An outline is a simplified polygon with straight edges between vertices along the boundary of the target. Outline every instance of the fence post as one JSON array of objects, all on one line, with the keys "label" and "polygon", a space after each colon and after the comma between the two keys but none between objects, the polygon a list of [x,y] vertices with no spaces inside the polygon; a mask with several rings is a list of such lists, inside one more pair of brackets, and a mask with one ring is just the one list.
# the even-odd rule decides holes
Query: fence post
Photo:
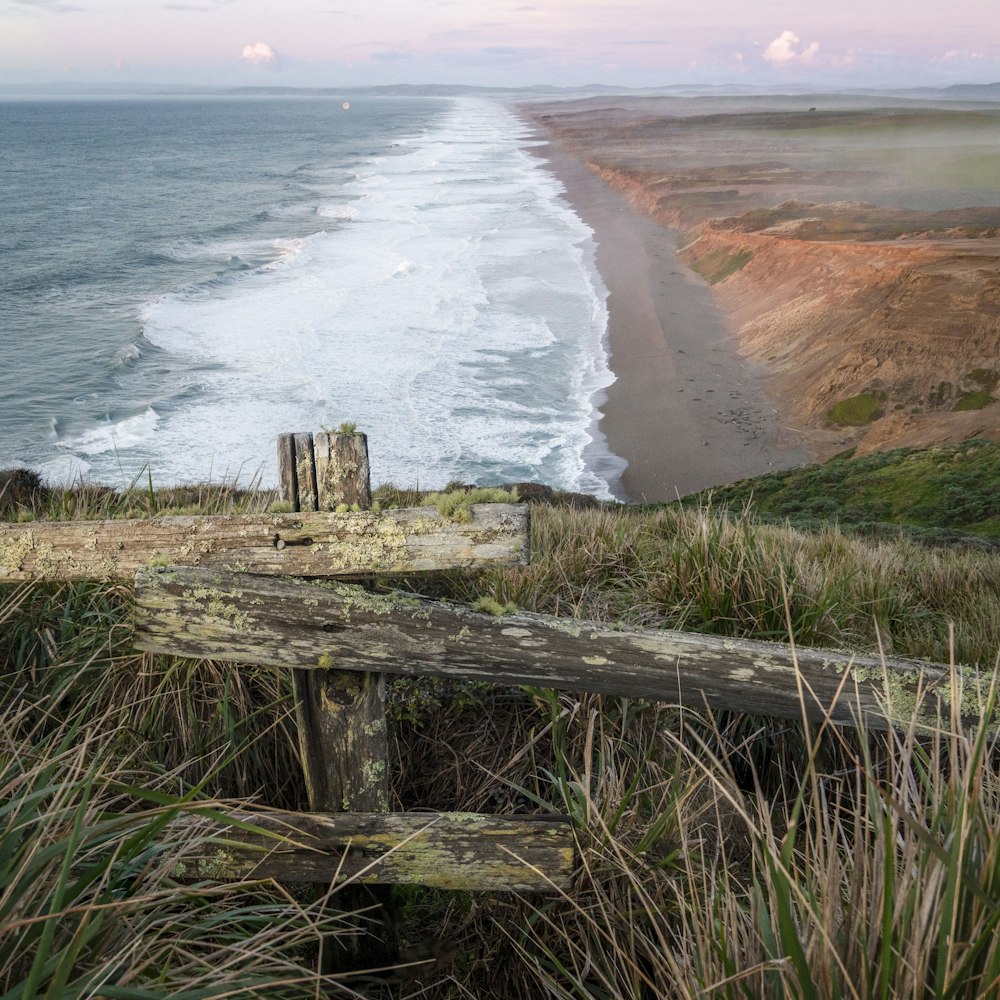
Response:
[{"label": "fence post", "polygon": [[[301,755],[310,807],[313,812],[385,812],[389,811],[387,731],[384,708],[386,685],[384,675],[335,670],[293,670],[293,683]],[[295,510],[335,510],[339,507],[366,509],[371,505],[370,474],[366,435],[359,433],[324,433],[283,435],[277,440],[283,492],[291,478],[284,470],[294,468],[297,494],[292,500]],[[346,910],[382,904],[382,947],[369,937],[355,937],[356,952],[346,959],[350,965],[388,964],[394,960],[397,948],[388,909],[391,902],[391,887],[350,887],[338,893],[338,903]]]},{"label": "fence post", "polygon": [[[384,711],[385,681],[382,676],[333,669],[324,671],[294,671],[301,750],[311,811],[388,812],[387,736]],[[318,509],[329,510],[345,505],[368,508],[371,501],[367,437],[363,434],[320,433],[314,438],[316,495]]]}]

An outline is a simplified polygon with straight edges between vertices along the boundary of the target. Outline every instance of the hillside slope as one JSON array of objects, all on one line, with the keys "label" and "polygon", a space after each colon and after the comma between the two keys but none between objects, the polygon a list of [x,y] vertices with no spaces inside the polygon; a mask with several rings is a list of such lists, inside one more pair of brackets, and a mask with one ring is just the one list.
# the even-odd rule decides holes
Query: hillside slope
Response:
[{"label": "hillside slope", "polygon": [[709,504],[749,510],[765,520],[788,520],[794,525],[807,528],[834,520],[844,527],[874,531],[889,524],[917,529],[916,534],[941,540],[969,534],[1000,543],[1000,444],[979,439],[955,446],[919,450],[903,448],[856,457],[839,457],[819,465],[778,472],[683,498],[686,505]]}]

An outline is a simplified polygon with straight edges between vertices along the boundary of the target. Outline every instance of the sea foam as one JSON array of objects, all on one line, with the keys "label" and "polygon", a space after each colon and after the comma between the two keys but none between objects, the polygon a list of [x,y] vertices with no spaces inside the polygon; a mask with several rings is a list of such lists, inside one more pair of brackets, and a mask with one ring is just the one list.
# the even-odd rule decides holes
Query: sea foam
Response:
[{"label": "sea foam", "polygon": [[[596,430],[600,392],[613,380],[606,359],[606,292],[594,267],[592,234],[565,202],[559,182],[525,149],[526,127],[499,104],[459,99],[435,126],[395,142],[391,149],[338,171],[335,161],[311,189],[313,218],[326,227],[308,237],[272,240],[263,262],[149,300],[143,310],[143,335],[163,358],[196,375],[197,391],[166,412],[152,410],[63,442],[66,451],[92,462],[100,453],[141,448],[159,482],[190,480],[247,469],[275,482],[274,439],[279,432],[320,429],[350,419],[369,434],[375,480],[434,487],[454,479],[480,483],[529,479],[609,497],[615,463],[600,460],[603,444]],[[225,257],[262,260],[260,241],[250,237],[201,248],[207,262]]]}]

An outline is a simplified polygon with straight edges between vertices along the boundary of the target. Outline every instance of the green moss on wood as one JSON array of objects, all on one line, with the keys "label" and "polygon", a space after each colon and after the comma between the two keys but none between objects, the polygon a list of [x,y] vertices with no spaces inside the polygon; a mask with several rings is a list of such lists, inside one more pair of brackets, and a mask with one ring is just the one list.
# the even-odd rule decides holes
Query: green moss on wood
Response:
[{"label": "green moss on wood", "polygon": [[472,605],[473,610],[487,613],[497,618],[500,618],[506,615],[517,613],[518,609],[516,605],[510,602],[502,604],[493,598],[486,596],[481,596]]}]

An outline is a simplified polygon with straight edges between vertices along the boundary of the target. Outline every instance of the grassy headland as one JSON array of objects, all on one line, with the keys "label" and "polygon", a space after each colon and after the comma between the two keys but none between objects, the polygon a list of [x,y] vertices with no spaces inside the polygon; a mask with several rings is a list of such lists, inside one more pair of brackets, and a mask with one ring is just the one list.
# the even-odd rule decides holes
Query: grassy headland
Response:
[{"label": "grassy headland", "polygon": [[[164,836],[165,820],[198,804],[232,801],[305,808],[287,672],[133,653],[129,646],[130,588],[115,585],[7,586],[0,595],[0,807],[5,815],[0,835],[0,983],[6,996],[276,996],[567,997],[982,997],[1000,985],[1000,778],[988,736],[944,719],[937,734],[903,731],[880,735],[607,698],[468,684],[399,680],[390,693],[393,806],[502,813],[556,809],[574,818],[581,858],[577,885],[568,896],[522,899],[401,889],[394,894],[408,969],[360,976],[316,972],[365,921],[338,911],[338,898],[262,882],[230,888],[180,878],[199,834]],[[760,522],[734,493],[730,513],[699,506],[535,506],[530,566],[393,581],[427,594],[651,628],[674,628],[968,663],[994,668],[1000,651],[1000,552],[933,547],[902,537],[868,541],[827,522],[811,530]],[[36,494],[20,507],[21,517],[82,517],[163,512],[263,510],[275,503],[273,493],[215,490],[147,491],[119,495],[100,490]],[[974,465],[996,483],[996,452],[978,445],[954,455],[902,455],[884,465],[883,500],[896,512],[928,504],[921,477]],[[845,510],[853,493],[834,489],[847,475],[864,478],[872,504],[880,471],[860,459],[811,471]],[[778,480],[741,487],[779,503]],[[376,496],[386,506],[415,497],[382,487]],[[925,525],[953,527],[927,506]]]},{"label": "grassy headland", "polygon": [[712,503],[733,509],[751,511],[763,520],[786,521],[795,526],[814,529],[833,521],[851,531],[883,532],[894,527],[909,530],[910,535],[937,541],[960,541],[970,535],[1000,542],[1000,443],[973,439],[960,445],[921,450],[906,448],[854,457],[851,452],[819,465],[773,473],[684,498],[686,505]]}]

